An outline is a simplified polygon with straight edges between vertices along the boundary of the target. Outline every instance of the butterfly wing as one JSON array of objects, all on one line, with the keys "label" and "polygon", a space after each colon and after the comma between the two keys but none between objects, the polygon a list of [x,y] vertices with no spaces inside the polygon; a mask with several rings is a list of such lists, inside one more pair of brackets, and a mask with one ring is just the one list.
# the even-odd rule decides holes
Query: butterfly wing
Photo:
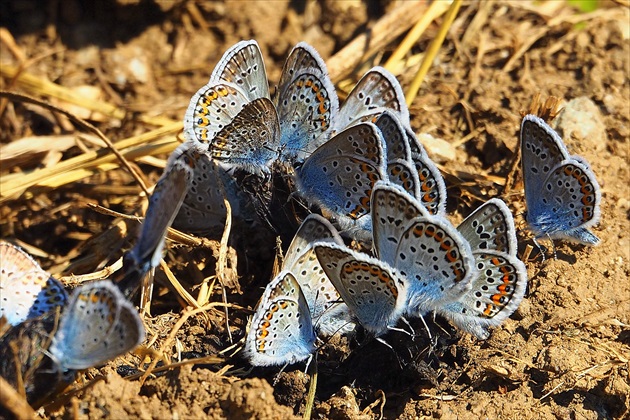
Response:
[{"label": "butterfly wing", "polygon": [[348,314],[348,308],[342,301],[337,291],[324,272],[312,248],[312,244],[316,242],[328,242],[343,245],[343,241],[333,226],[324,218],[316,214],[311,214],[303,221],[286,253],[283,268],[294,274],[300,286],[309,307],[311,315],[318,333],[324,336],[329,336],[338,332],[347,333],[351,332],[354,325]]},{"label": "butterfly wing", "polygon": [[340,245],[327,243],[318,243],[314,245],[314,250],[323,269],[352,313],[363,327],[377,336],[384,334],[389,328],[394,326],[402,315],[405,309],[406,284],[404,279],[391,268],[381,261],[356,252]]},{"label": "butterfly wing", "polygon": [[247,335],[243,352],[244,357],[254,366],[266,366],[292,364],[309,358],[315,350],[315,335],[307,303],[294,276],[287,271],[283,271],[268,285],[254,315]]},{"label": "butterfly wing", "polygon": [[283,90],[279,91],[277,107],[281,130],[282,158],[290,162],[302,161],[306,158],[317,148],[328,140],[333,118],[338,108],[338,102],[334,88],[330,80],[321,78],[314,69],[306,69],[298,72],[293,80],[285,86]]},{"label": "butterfly wing", "polygon": [[59,327],[53,338],[49,351],[53,359],[64,370],[80,370],[100,365],[133,349],[144,340],[144,327],[136,310],[124,297],[117,287],[113,285],[110,281],[106,280],[79,286],[74,290],[62,315]]},{"label": "butterfly wing", "polygon": [[525,294],[527,283],[527,274],[525,266],[518,258],[500,251],[484,250],[475,253],[475,260],[479,274],[473,279],[471,289],[463,294],[458,300],[435,310],[448,319],[459,328],[474,335],[480,339],[487,339],[489,335],[488,328],[498,326],[517,309]]},{"label": "butterfly wing", "polygon": [[225,52],[223,56],[214,69],[210,78],[210,82],[218,82],[225,81],[233,84],[239,87],[246,95],[249,101],[252,101],[259,98],[270,98],[269,91],[269,86],[265,67],[260,48],[255,40],[240,41]]},{"label": "butterfly wing", "polygon": [[592,171],[582,160],[568,159],[552,169],[544,183],[541,191],[537,194],[538,198],[536,205],[528,208],[527,220],[535,234],[539,237],[547,234],[551,238],[557,238],[588,245],[597,245],[600,239],[587,229],[599,221],[600,213],[601,191]]},{"label": "butterfly wing", "polygon": [[403,235],[408,225],[412,220],[421,215],[428,215],[427,211],[412,197],[399,187],[387,182],[378,182],[374,188],[371,199],[371,212],[373,231],[373,244],[376,255],[382,260],[390,264],[394,263],[397,257],[396,250]]},{"label": "butterfly wing", "polygon": [[277,114],[273,104],[268,98],[260,98],[246,104],[236,117],[213,138],[209,148],[209,156],[228,165],[244,168],[254,174],[261,174],[269,171],[268,167],[272,161],[278,157],[280,136],[280,127]]},{"label": "butterfly wing", "polygon": [[331,242],[343,245],[343,241],[336,230],[329,221],[317,214],[311,214],[304,219],[300,226],[286,252],[283,265],[283,268],[292,271],[299,259],[314,242]]},{"label": "butterfly wing", "polygon": [[520,139],[521,143],[522,163],[526,202],[528,211],[532,208],[536,207],[543,184],[553,169],[561,162],[569,157],[569,155],[559,135],[539,117],[532,115],[526,115],[523,119],[521,126]]},{"label": "butterfly wing", "polygon": [[224,82],[211,82],[198,90],[192,97],[184,118],[184,133],[187,140],[205,143],[211,142],[218,133],[230,124],[241,111],[250,101],[246,94],[238,87],[232,83]]},{"label": "butterfly wing", "polygon": [[446,215],[446,206],[447,194],[444,180],[439,170],[435,164],[428,156],[424,148],[420,143],[411,129],[407,129],[407,137],[411,152],[411,160],[415,167],[420,183],[419,188],[420,192],[416,197],[429,212],[434,215]]},{"label": "butterfly wing", "polygon": [[379,108],[386,108],[391,110],[396,114],[403,125],[409,125],[409,114],[404,95],[397,79],[389,72],[381,67],[374,67],[365,74],[350,93],[340,108],[339,114],[335,122],[335,131],[339,132],[363,116],[372,114]]},{"label": "butterfly wing", "polygon": [[226,213],[222,189],[229,200],[234,214],[239,214],[240,210],[236,196],[236,187],[230,176],[227,175],[225,170],[206,155],[207,148],[194,142],[186,142],[179,146],[171,155],[167,163],[167,169],[180,165],[188,165],[191,169],[185,198],[173,222],[173,226],[181,231],[205,235],[213,230],[224,226]]},{"label": "butterfly wing", "polygon": [[504,252],[510,255],[516,255],[517,249],[517,243],[513,218],[512,214],[506,204],[501,199],[493,198],[484,203],[466,218],[457,228],[462,235],[469,243],[473,251],[479,251],[494,250]]},{"label": "butterfly wing", "polygon": [[188,184],[193,175],[192,161],[178,160],[171,166],[167,168],[162,176],[157,182],[150,199],[139,239],[131,252],[138,266],[143,267],[146,271],[159,265],[167,231],[178,213],[187,194]]},{"label": "butterfly wing", "polygon": [[406,133],[406,129],[400,121],[396,113],[386,108],[382,108],[379,113],[376,114],[373,122],[378,127],[382,134],[386,145],[388,162],[399,159],[410,161],[411,157],[411,152]]},{"label": "butterfly wing", "polygon": [[395,184],[401,187],[410,194],[415,197],[419,196],[421,192],[420,188],[421,184],[414,166],[409,161],[401,159],[397,159],[393,160],[388,160],[387,167],[387,172],[389,180]]},{"label": "butterfly wing", "polygon": [[361,123],[351,127],[336,135],[316,150],[297,171],[298,193],[309,203],[317,203],[334,217],[342,228],[352,235],[363,236],[371,230],[369,218],[369,200],[374,184],[379,180],[386,179],[385,164],[386,160],[382,137],[377,127],[370,123]]},{"label": "butterfly wing", "polygon": [[333,119],[338,113],[339,103],[337,95],[329,76],[324,62],[314,48],[305,43],[301,42],[292,50],[284,65],[275,101],[278,112],[281,128],[281,134],[282,158],[291,162],[297,161],[301,162],[329,138],[329,132],[332,126]]},{"label": "butterfly wing", "polygon": [[477,273],[474,263],[474,258],[470,246],[456,229],[444,217],[428,215],[417,217],[410,222],[400,238],[393,254],[395,259],[389,263],[407,277],[409,284],[408,305],[409,313],[421,314],[429,310],[435,309],[448,302],[456,300],[471,287],[471,282]]},{"label": "butterfly wing", "polygon": [[5,316],[11,325],[16,325],[28,319],[37,317],[59,306],[63,306],[67,299],[67,294],[61,283],[44,271],[34,259],[20,248],[5,241],[0,241],[0,316]]}]

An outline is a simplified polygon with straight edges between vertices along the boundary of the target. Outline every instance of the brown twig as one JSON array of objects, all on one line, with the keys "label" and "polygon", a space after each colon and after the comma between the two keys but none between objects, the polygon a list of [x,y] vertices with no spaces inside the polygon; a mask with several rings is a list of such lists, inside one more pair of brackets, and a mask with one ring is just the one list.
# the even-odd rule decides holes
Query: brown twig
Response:
[{"label": "brown twig", "polygon": [[15,416],[16,419],[32,419],[36,417],[35,413],[24,397],[19,394],[4,378],[0,377],[0,404]]}]

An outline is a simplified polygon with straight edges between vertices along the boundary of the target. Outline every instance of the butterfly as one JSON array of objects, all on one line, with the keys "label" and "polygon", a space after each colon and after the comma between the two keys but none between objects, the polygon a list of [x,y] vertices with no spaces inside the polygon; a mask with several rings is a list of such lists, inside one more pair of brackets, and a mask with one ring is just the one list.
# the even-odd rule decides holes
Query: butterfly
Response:
[{"label": "butterfly", "polygon": [[395,328],[396,324],[405,312],[408,289],[408,283],[404,277],[385,263],[377,259],[350,249],[340,244],[320,242],[312,246],[324,271],[358,322],[368,331],[378,337],[390,330]]},{"label": "butterfly", "polygon": [[302,222],[285,255],[282,268],[292,273],[296,278],[305,297],[318,334],[322,336],[330,336],[337,333],[350,334],[354,328],[354,324],[349,316],[348,308],[342,301],[337,291],[324,272],[312,248],[312,244],[325,242],[343,245],[343,241],[333,226],[324,218],[316,214],[311,214]]},{"label": "butterfly", "polygon": [[471,248],[469,244],[447,219],[438,215],[431,215],[416,199],[400,188],[390,183],[380,182],[375,185],[372,195],[372,211],[373,245],[377,257],[396,269],[408,280],[407,313],[415,315],[438,309],[447,303],[455,301],[471,288],[471,283],[477,273]]},{"label": "butterfly", "polygon": [[255,41],[241,41],[227,51],[214,69],[209,82],[193,95],[184,117],[184,131],[186,140],[206,144],[208,156],[230,167],[242,168],[258,176],[268,175],[271,162],[278,158],[280,142],[280,125],[275,107],[270,98],[266,72],[259,46]]},{"label": "butterfly", "polygon": [[385,147],[380,131],[373,123],[363,122],[352,126],[339,133],[314,151],[305,161],[303,165],[296,168],[297,193],[310,204],[316,203],[336,221],[343,233],[361,239],[370,239],[370,194],[375,183],[380,180],[387,179]]},{"label": "butterfly", "polygon": [[317,148],[329,139],[333,121],[339,109],[339,101],[333,84],[329,76],[324,62],[315,49],[304,42],[300,42],[293,48],[284,64],[277,91],[274,100],[280,123],[281,136],[280,140],[281,154],[279,158],[291,164],[302,162]]},{"label": "butterfly", "polygon": [[110,280],[105,280],[82,285],[76,288],[71,295],[62,313],[58,329],[53,337],[52,342],[48,350],[51,357],[61,371],[78,370],[85,369],[101,365],[108,361],[133,349],[143,341],[145,336],[144,327],[136,309],[131,303],[126,300],[118,288]]},{"label": "butterfly", "polygon": [[[158,266],[162,257],[162,253],[165,243],[168,228],[172,225],[188,193],[188,187],[192,180],[194,161],[185,158],[176,160],[169,165],[157,183],[151,195],[139,238],[133,248],[123,255],[123,269],[116,284],[127,298],[133,296],[145,275]],[[151,286],[148,286],[142,290],[149,290]]]},{"label": "butterfly", "polygon": [[338,132],[343,130],[356,121],[366,116],[379,114],[386,109],[393,111],[403,125],[409,125],[409,113],[401,87],[395,76],[385,69],[377,66],[367,71],[349,94],[344,102],[340,107],[339,113],[334,124],[334,132]]},{"label": "butterfly", "polygon": [[267,366],[292,364],[311,358],[316,348],[315,344],[316,336],[307,302],[294,275],[287,271],[282,271],[266,288],[250,324],[242,354],[254,366]]},{"label": "butterfly", "polygon": [[547,238],[552,239],[561,239],[588,245],[597,245],[600,239],[588,229],[600,220],[601,191],[594,174],[587,162],[580,156],[570,156],[559,135],[540,118],[533,115],[526,115],[522,121],[520,136],[523,172],[527,210],[526,219],[535,236],[535,239]]}]

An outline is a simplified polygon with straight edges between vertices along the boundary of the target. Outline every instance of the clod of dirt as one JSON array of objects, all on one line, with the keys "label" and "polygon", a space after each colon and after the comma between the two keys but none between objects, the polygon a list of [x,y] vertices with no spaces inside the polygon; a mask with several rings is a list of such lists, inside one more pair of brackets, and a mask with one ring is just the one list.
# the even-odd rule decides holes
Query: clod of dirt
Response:
[{"label": "clod of dirt", "polygon": [[352,420],[369,419],[370,416],[362,414],[356,399],[355,394],[349,387],[345,386],[325,403],[320,405],[319,409],[325,411],[322,413],[326,418],[330,418],[346,420]]},{"label": "clod of dirt", "polygon": [[[562,113],[558,116],[557,127],[565,140],[573,138],[577,139],[580,143],[580,148],[587,149],[593,149],[598,152],[604,151],[607,142],[606,127],[604,123],[600,112],[596,104],[590,99],[586,97],[580,97],[572,100],[567,103]],[[573,151],[569,150],[570,153],[575,153],[580,150]]]},{"label": "clod of dirt", "polygon": [[286,419],[295,418],[291,409],[285,406],[278,405],[273,395],[273,389],[267,381],[255,378],[239,381],[234,383],[226,399],[221,405],[227,418],[236,419],[247,418],[266,419]]}]

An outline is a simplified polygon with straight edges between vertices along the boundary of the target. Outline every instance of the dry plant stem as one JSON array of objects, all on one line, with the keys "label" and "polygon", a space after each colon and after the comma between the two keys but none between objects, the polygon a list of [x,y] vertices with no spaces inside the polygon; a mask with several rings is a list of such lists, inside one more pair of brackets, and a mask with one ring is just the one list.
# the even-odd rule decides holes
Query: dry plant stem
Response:
[{"label": "dry plant stem", "polygon": [[[477,11],[474,15],[470,23],[466,28],[461,40],[462,47],[467,50],[472,50],[473,45],[471,45],[474,39],[477,40],[475,47],[485,50],[485,43],[483,39],[479,39],[480,36],[484,36],[483,28],[486,24],[491,15],[496,2],[495,0],[487,0],[484,2],[480,3]],[[481,65],[480,59],[479,61],[478,59],[476,65]]]},{"label": "dry plant stem", "polygon": [[[5,89],[12,89],[17,82],[18,77],[25,69],[47,57],[64,51],[64,48],[60,48],[45,52],[28,60],[20,48],[16,43],[11,33],[4,28],[0,28],[0,42],[8,48],[20,64],[18,70],[5,87]],[[0,118],[3,117],[8,101],[7,97],[0,100]]]},{"label": "dry plant stem", "polygon": [[77,117],[71,113],[55,106],[31,97],[11,92],[0,91],[0,96],[16,101],[29,103],[41,106],[48,110],[62,114],[78,125],[94,134],[104,141],[113,154],[117,157],[123,167],[125,167],[144,191],[149,195],[147,188],[141,178],[133,169],[124,156],[120,153],[109,139],[97,128],[83,119]]},{"label": "dry plant stem", "polygon": [[522,256],[521,261],[525,262],[529,262],[529,258],[533,250],[533,246],[530,244],[528,244],[525,249]]},{"label": "dry plant stem", "polygon": [[[70,172],[84,170],[93,170],[107,163],[115,162],[116,158],[113,154],[104,154],[102,150],[87,153],[68,159],[49,168],[40,169],[15,176],[11,174],[3,176],[0,182],[0,203],[4,202],[16,194],[20,194],[25,190],[35,185],[42,184],[54,178],[63,176]],[[182,130],[182,122],[159,128],[152,131],[117,142],[116,146],[118,150],[130,149],[123,152],[124,156],[129,159],[134,159],[149,154],[167,153],[173,150],[179,143],[174,139],[164,142],[163,137],[173,135]],[[118,165],[111,165],[110,169],[118,168]],[[74,179],[64,183],[74,182]],[[165,143],[160,145],[159,140]],[[86,173],[86,177],[92,173]]]},{"label": "dry plant stem", "polygon": [[202,305],[199,305],[197,301],[188,292],[175,277],[168,266],[162,258],[160,261],[160,265],[164,271],[168,279],[179,295],[191,306],[197,309],[201,308]]},{"label": "dry plant stem", "polygon": [[35,413],[28,403],[25,398],[16,391],[11,386],[4,378],[0,377],[0,404],[15,416],[16,419],[32,419],[36,417]]},{"label": "dry plant stem", "polygon": [[442,44],[458,12],[461,5],[461,0],[454,0],[446,14],[445,19],[437,35],[431,43],[426,53],[423,61],[418,71],[407,92],[406,97],[407,105],[411,104],[415,98],[430,67]]},{"label": "dry plant stem", "polygon": [[82,283],[86,281],[97,280],[105,279],[109,277],[115,272],[122,268],[122,256],[116,262],[109,266],[108,266],[103,269],[96,272],[86,274],[82,275],[74,275],[58,277],[60,281],[65,284],[71,283],[72,284],[78,284]]},{"label": "dry plant stem", "polygon": [[370,29],[358,36],[340,51],[328,60],[327,67],[332,79],[335,83],[345,78],[361,63],[364,58],[373,54],[381,50],[395,39],[421,18],[425,10],[426,1],[408,1],[401,4],[401,5],[384,16]]},{"label": "dry plant stem", "polygon": [[[309,364],[310,380],[308,392],[306,401],[305,408],[302,418],[305,419],[311,419],[312,409],[313,408],[316,391],[318,376],[317,365],[317,361],[315,360]],[[316,360],[316,354],[315,357]]]},{"label": "dry plant stem", "polygon": [[[141,280],[142,283],[140,293],[140,304],[139,311],[142,316],[151,316],[150,310],[153,291],[154,279],[155,268],[153,267],[146,273],[145,273]],[[162,263],[162,260],[159,262]]]},{"label": "dry plant stem", "polygon": [[386,403],[386,396],[384,392],[380,389],[375,392],[377,393],[379,398],[369,405],[362,411],[362,415],[368,415],[372,409],[378,405],[379,405],[379,420],[383,419],[384,416],[383,411],[384,407]]},{"label": "dry plant stem", "polygon": [[384,66],[386,69],[393,73],[397,73],[395,69],[400,69],[400,62],[422,35],[431,22],[438,17],[445,13],[448,8],[449,4],[447,1],[437,1],[432,3],[426,12],[408,33],[389,58]]},{"label": "dry plant stem", "polygon": [[[167,238],[175,242],[192,247],[201,247],[211,249],[215,248],[216,241],[205,238],[199,238],[192,235],[181,232],[171,227],[168,230]],[[134,220],[141,222],[144,218],[136,216],[128,215],[121,213],[115,211],[92,203],[88,203],[88,207],[92,208],[99,213],[115,217]]]},{"label": "dry plant stem", "polygon": [[456,148],[464,144],[470,140],[477,137],[481,134],[486,131],[486,127],[477,127],[471,132],[467,135],[458,140],[455,141],[451,143],[452,147]]},{"label": "dry plant stem", "polygon": [[[123,120],[128,116],[125,110],[103,101],[96,101],[91,99],[87,99],[71,90],[42,78],[31,74],[22,72],[21,66],[17,67],[3,64],[0,68],[0,75],[9,78],[16,78],[17,86],[21,87],[31,94],[38,95],[45,95],[82,107],[91,111],[100,113],[115,119]],[[141,122],[157,126],[166,126],[174,123],[173,119],[162,117],[152,117],[140,114],[136,117]]]},{"label": "dry plant stem", "polygon": [[[223,196],[224,203],[226,208],[226,221],[224,231],[221,240],[219,252],[219,256],[215,270],[222,289],[222,295],[223,303],[227,305],[227,292],[225,286],[226,281],[225,274],[227,267],[227,262],[228,240],[230,235],[232,218],[231,207],[223,189],[223,186],[220,186]],[[229,324],[229,314],[227,306],[224,307],[226,322],[226,330],[227,330],[230,343],[233,342]]]}]

